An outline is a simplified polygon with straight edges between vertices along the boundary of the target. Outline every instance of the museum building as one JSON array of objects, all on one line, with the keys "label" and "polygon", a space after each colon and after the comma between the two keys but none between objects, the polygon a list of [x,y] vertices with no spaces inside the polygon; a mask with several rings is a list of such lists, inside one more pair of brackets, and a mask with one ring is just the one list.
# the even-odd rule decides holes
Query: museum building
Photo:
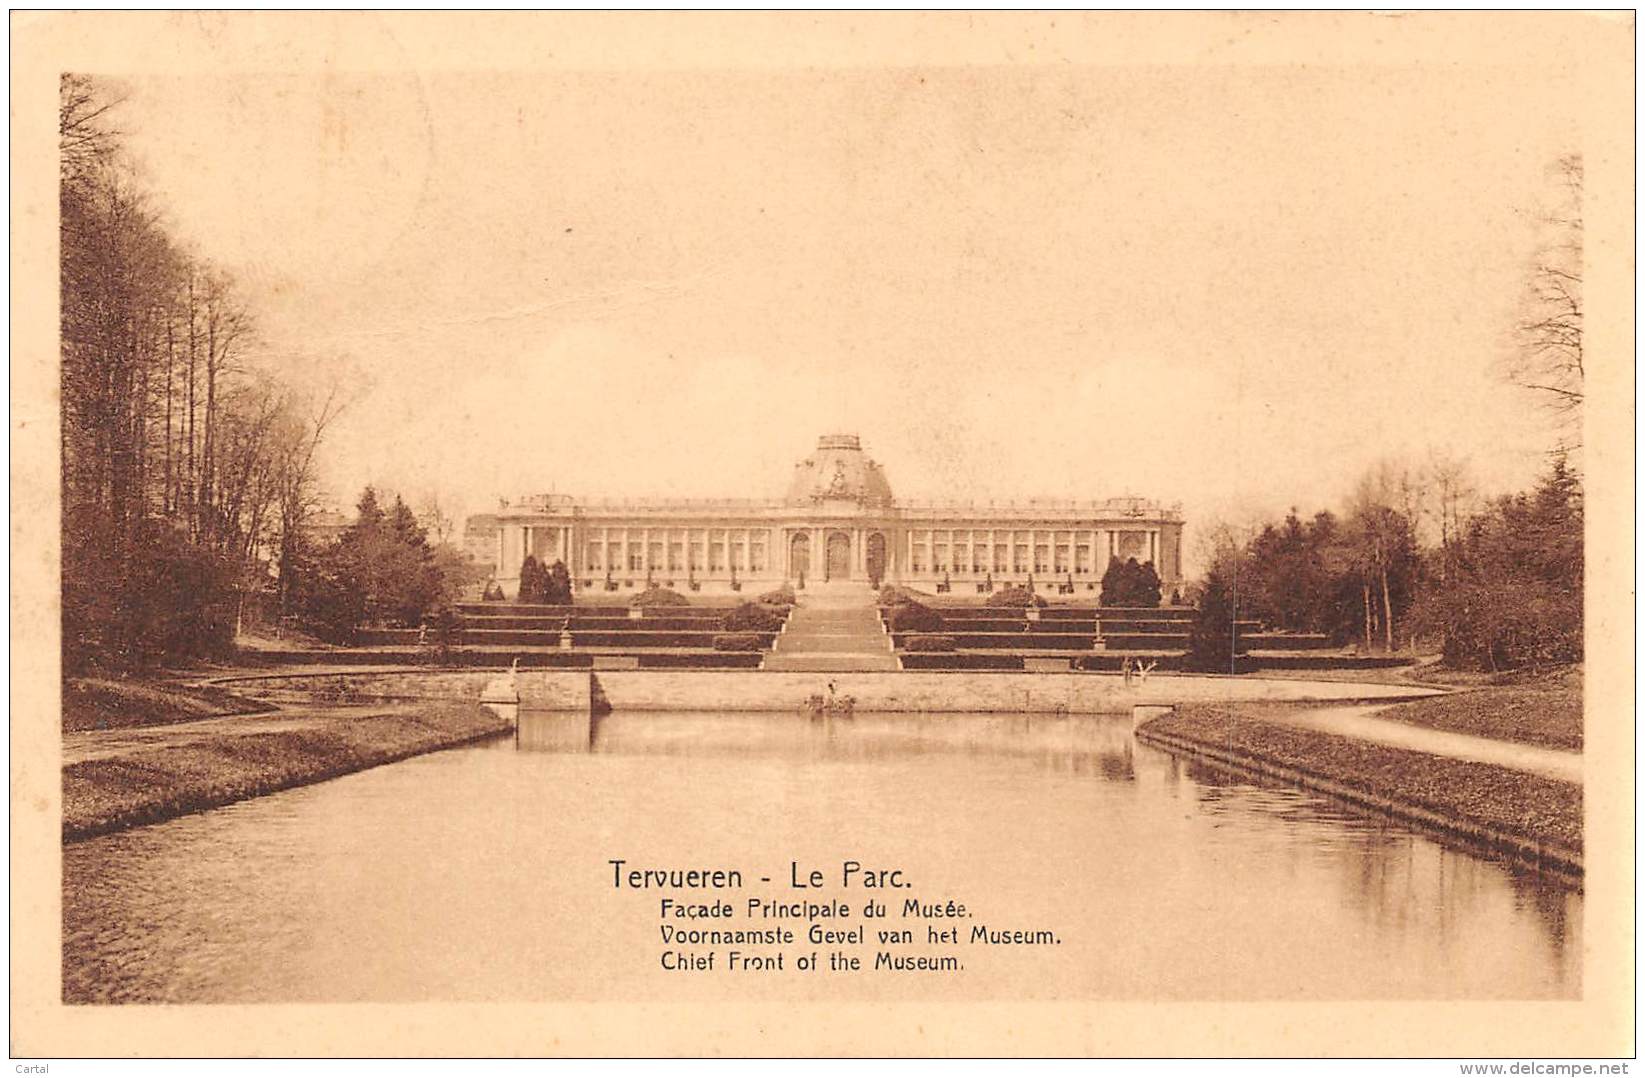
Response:
[{"label": "museum building", "polygon": [[1181,509],[1141,499],[897,502],[881,465],[866,455],[856,434],[833,434],[820,437],[814,453],[797,463],[785,497],[773,500],[581,500],[562,495],[540,495],[503,503],[495,514],[486,514],[486,533],[495,525],[495,576],[512,596],[527,552],[546,564],[564,560],[578,591],[633,592],[654,583],[684,592],[762,591],[778,585],[847,580],[902,584],[924,590],[974,594],[1029,581],[1044,595],[1094,593],[1110,558],[1153,563],[1167,595],[1181,583]]}]

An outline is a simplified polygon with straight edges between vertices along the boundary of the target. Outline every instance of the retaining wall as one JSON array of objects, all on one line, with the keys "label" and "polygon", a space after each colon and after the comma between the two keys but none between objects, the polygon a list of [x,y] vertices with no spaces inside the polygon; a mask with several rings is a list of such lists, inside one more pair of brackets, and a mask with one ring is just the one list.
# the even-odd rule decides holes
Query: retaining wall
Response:
[{"label": "retaining wall", "polygon": [[1004,712],[1128,713],[1137,704],[1172,704],[1192,701],[1344,699],[1398,700],[1430,695],[1434,692],[1414,687],[1239,678],[1164,676],[1126,685],[1122,678],[1075,673],[955,672],[913,671],[887,672],[682,672],[656,671],[596,671],[596,692],[613,711],[682,710],[745,711],[792,711],[802,709],[812,695],[828,696],[831,683],[835,697],[853,696],[855,712]]},{"label": "retaining wall", "polygon": [[[852,697],[858,712],[1128,713],[1136,705],[1200,702],[1317,700],[1391,702],[1433,695],[1438,691],[1409,686],[1175,675],[1156,676],[1127,685],[1122,678],[1087,674],[952,671],[846,672],[829,673],[721,670],[576,670],[522,669],[515,675],[522,709],[587,712],[596,705],[616,711],[797,711],[814,696]],[[507,673],[445,670],[293,674],[227,679],[217,683],[248,697],[277,700],[457,699],[476,702],[489,684]]]},{"label": "retaining wall", "polygon": [[[235,693],[257,699],[281,702],[309,702],[317,699],[332,702],[416,699],[478,701],[490,683],[509,676],[506,671],[376,671],[318,674],[294,674],[228,679],[216,682]],[[522,669],[515,675],[520,697],[535,709],[588,711],[591,705],[589,673],[585,670]]]}]

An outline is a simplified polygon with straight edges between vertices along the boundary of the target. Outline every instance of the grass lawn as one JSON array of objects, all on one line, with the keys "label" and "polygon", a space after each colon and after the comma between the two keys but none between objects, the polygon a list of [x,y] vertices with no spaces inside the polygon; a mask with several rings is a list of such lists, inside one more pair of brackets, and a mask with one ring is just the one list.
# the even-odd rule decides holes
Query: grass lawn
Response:
[{"label": "grass lawn", "polygon": [[1450,695],[1397,705],[1378,713],[1378,717],[1444,730],[1579,752],[1583,746],[1583,722],[1582,667],[1574,666],[1552,673],[1522,678],[1511,683],[1489,683]]},{"label": "grass lawn", "polygon": [[183,687],[163,682],[133,679],[71,678],[63,683],[62,729],[64,733],[104,729],[116,729],[169,724],[225,715],[257,713],[268,710],[267,705],[240,697],[223,690],[206,687]]},{"label": "grass lawn", "polygon": [[509,723],[476,704],[432,703],[366,716],[353,715],[316,728],[260,732],[225,731],[208,739],[134,750],[119,755],[79,761],[63,768],[63,840],[68,841],[154,822],[333,777],[507,731]]},{"label": "grass lawn", "polygon": [[1482,825],[1540,842],[1582,850],[1583,796],[1582,786],[1492,765],[1455,759],[1262,721],[1260,706],[1248,705],[1237,708],[1217,706],[1184,708],[1143,725],[1139,734],[1163,733],[1211,748],[1250,756],[1461,821]]}]

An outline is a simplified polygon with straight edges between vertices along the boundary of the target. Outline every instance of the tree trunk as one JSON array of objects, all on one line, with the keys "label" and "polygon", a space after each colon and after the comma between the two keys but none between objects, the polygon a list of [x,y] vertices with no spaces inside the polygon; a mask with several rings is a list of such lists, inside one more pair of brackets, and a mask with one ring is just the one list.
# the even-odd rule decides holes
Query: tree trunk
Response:
[{"label": "tree trunk", "polygon": [[187,442],[185,488],[189,491],[186,515],[190,537],[197,537],[197,518],[194,510],[196,482],[196,409],[197,353],[198,336],[197,332],[194,278],[191,270],[187,294],[189,323],[188,332]]},{"label": "tree trunk", "polygon": [[1390,654],[1394,651],[1393,622],[1387,569],[1385,565],[1381,570],[1381,590],[1383,606],[1384,632],[1387,649]]},{"label": "tree trunk", "polygon": [[216,397],[217,350],[215,313],[208,309],[207,325],[206,380],[206,398],[199,499],[201,522],[201,534],[208,546],[215,548],[217,544],[217,530],[214,517],[214,428]]},{"label": "tree trunk", "polygon": [[166,401],[165,410],[165,473],[163,503],[163,512],[169,517],[174,507],[174,483],[175,479],[173,445],[173,383],[175,339],[173,321],[168,311],[166,322],[166,363],[165,386]]},{"label": "tree trunk", "polygon": [[1365,648],[1368,652],[1372,646],[1372,622],[1373,610],[1370,593],[1370,586],[1368,581],[1362,581],[1362,601],[1364,613]]}]

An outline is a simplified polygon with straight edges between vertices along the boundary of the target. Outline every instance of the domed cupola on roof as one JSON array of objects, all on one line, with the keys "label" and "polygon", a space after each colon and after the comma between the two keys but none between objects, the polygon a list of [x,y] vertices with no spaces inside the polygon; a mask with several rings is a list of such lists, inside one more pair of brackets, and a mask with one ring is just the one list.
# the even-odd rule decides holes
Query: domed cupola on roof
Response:
[{"label": "domed cupola on roof", "polygon": [[812,455],[797,463],[786,497],[788,503],[797,505],[837,501],[873,506],[888,506],[892,500],[891,490],[880,465],[865,455],[858,436],[853,434],[821,435],[816,451]]}]

